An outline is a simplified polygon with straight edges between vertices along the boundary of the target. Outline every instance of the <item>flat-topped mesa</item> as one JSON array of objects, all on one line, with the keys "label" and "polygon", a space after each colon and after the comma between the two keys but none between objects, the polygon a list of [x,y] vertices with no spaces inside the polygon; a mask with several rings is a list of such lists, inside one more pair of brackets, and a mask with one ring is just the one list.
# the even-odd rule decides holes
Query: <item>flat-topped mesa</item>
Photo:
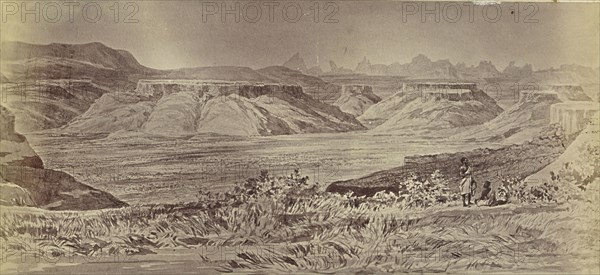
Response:
[{"label": "flat-topped mesa", "polygon": [[373,87],[369,85],[359,84],[352,84],[350,85],[344,85],[341,87],[342,95],[351,96],[362,96],[368,99],[374,103],[381,101],[381,98],[374,93],[373,91]]},{"label": "flat-topped mesa", "polygon": [[578,85],[565,84],[551,85],[535,85],[533,84],[529,85],[523,85],[521,90],[519,94],[519,101],[535,99],[538,101],[546,100],[550,101],[554,101],[556,100],[565,102],[568,101],[591,101],[591,98],[585,94],[582,87]]},{"label": "flat-topped mesa", "polygon": [[226,96],[234,94],[249,98],[253,98],[265,95],[270,96],[279,93],[285,93],[295,97],[300,97],[305,96],[300,86],[288,85],[284,85],[273,83],[232,82],[224,81],[202,80],[139,80],[137,86],[135,93],[140,96],[155,99],[175,93],[182,92],[194,92],[201,96],[207,94],[211,96]]},{"label": "flat-topped mesa", "polygon": [[405,83],[403,86],[403,91],[417,93],[423,102],[431,100],[466,101],[478,99],[484,96],[482,91],[478,89],[475,83]]},{"label": "flat-topped mesa", "polygon": [[547,101],[552,102],[557,101],[561,101],[557,92],[549,90],[523,90],[519,92],[519,100],[520,102],[529,101],[537,101],[535,102]]},{"label": "flat-topped mesa", "polygon": [[600,103],[596,102],[566,102],[562,103],[558,103],[551,106],[551,117],[550,124],[559,124],[563,129],[567,135],[575,133],[584,129],[588,123],[598,123]]},{"label": "flat-topped mesa", "polygon": [[352,84],[350,85],[342,85],[342,92],[346,92],[354,94],[371,94],[373,93],[373,89],[372,86],[368,85],[358,84]]},{"label": "flat-topped mesa", "polygon": [[476,83],[451,83],[429,82],[416,82],[414,83],[404,83],[402,87],[402,91],[424,91],[426,90],[433,91],[437,90],[441,92],[445,91],[460,90],[469,90],[474,91],[478,89]]}]

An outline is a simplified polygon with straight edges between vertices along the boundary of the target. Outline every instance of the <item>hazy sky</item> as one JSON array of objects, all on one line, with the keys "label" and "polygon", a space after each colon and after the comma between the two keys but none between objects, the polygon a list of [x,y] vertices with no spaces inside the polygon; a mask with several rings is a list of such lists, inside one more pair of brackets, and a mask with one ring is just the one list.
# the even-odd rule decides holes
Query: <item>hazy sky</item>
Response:
[{"label": "hazy sky", "polygon": [[[13,12],[14,6],[2,5],[2,40],[16,40],[34,43],[84,43],[98,41],[111,47],[131,51],[143,65],[161,69],[185,67],[222,65],[248,66],[254,68],[281,64],[297,51],[302,55],[309,66],[319,64],[325,69],[329,68],[328,61],[333,60],[340,66],[353,69],[365,55],[373,63],[408,62],[420,52],[433,59],[449,59],[454,63],[476,64],[481,60],[491,60],[501,71],[511,59],[521,65],[528,61],[537,69],[573,63],[597,67],[599,63],[600,4],[571,4],[539,3],[534,6],[519,5],[510,3],[490,8],[461,3],[453,6],[443,3],[438,6],[439,23],[435,23],[435,14],[427,15],[423,24],[420,12],[410,16],[408,4],[399,2],[335,2],[326,8],[326,2],[319,2],[318,24],[314,22],[315,10],[313,2],[294,2],[287,7],[289,21],[296,17],[295,8],[301,7],[303,15],[298,22],[286,22],[282,11],[287,2],[275,2],[273,22],[269,21],[269,5],[260,2],[261,16],[257,23],[245,22],[244,17],[237,24],[233,15],[225,15],[226,23],[221,22],[220,5],[215,15],[208,15],[203,23],[203,7],[206,15],[212,10],[211,2],[179,1],[134,1],[138,9],[133,17],[138,23],[123,23],[124,17],[135,9],[134,5],[125,9],[125,2],[119,2],[119,23],[115,23],[114,2],[98,2],[103,16],[95,23],[87,22],[82,15],[84,2],[74,8],[73,23],[69,22],[69,6],[61,6],[61,17],[57,20],[57,6],[40,6],[40,23],[35,23],[35,14],[24,15],[20,5],[18,11]],[[256,16],[255,6],[249,4],[245,13],[250,21]],[[337,5],[338,11],[331,17],[338,23],[322,23],[325,18]],[[87,6],[88,21],[95,18],[95,7]],[[493,21],[497,9],[502,13],[498,22],[487,22],[483,14],[487,10],[487,21]],[[241,10],[250,1],[230,2],[225,2],[230,8],[239,2]],[[457,18],[456,7],[461,7],[461,16]],[[427,8],[434,9],[436,3],[427,3]],[[539,22],[524,23],[526,19]],[[419,11],[425,8],[418,2]]]}]

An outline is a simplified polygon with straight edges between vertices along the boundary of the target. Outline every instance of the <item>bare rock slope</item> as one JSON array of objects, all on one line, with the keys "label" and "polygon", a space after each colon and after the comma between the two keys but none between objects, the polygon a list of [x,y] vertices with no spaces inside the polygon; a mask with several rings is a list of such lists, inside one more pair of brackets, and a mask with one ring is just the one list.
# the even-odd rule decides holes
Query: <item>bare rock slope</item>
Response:
[{"label": "bare rock slope", "polygon": [[365,112],[369,107],[381,101],[381,98],[373,93],[373,87],[366,85],[343,85],[342,88],[342,93],[340,97],[333,103],[334,106],[338,106],[341,110],[347,113],[351,114],[355,116],[359,116]]},{"label": "bare rock slope", "polygon": [[549,86],[543,86],[538,90],[522,91],[518,102],[493,119],[481,125],[478,125],[465,130],[452,137],[457,139],[478,140],[501,141],[509,143],[520,143],[533,137],[538,135],[551,121],[550,112],[552,105],[562,102],[586,102],[591,100],[583,91],[581,87],[576,85],[553,85]]},{"label": "bare rock slope", "polygon": [[502,108],[498,106],[494,100],[482,91],[476,88],[475,84],[467,83],[415,83],[410,87],[406,87],[394,95],[370,107],[358,118],[363,124],[374,129],[370,130],[378,133],[413,133],[417,131],[424,133],[431,133],[441,130],[451,130],[471,125],[481,124],[492,119],[502,112]]},{"label": "bare rock slope", "polygon": [[62,129],[67,132],[93,132],[111,133],[121,130],[132,130],[161,135],[191,135],[199,133],[211,133],[246,136],[326,132],[340,132],[364,129],[362,125],[352,116],[335,107],[316,100],[304,93],[301,87],[275,84],[259,84],[212,81],[178,80],[150,80],[139,82],[136,92],[118,97],[111,94],[104,95],[84,114]]}]

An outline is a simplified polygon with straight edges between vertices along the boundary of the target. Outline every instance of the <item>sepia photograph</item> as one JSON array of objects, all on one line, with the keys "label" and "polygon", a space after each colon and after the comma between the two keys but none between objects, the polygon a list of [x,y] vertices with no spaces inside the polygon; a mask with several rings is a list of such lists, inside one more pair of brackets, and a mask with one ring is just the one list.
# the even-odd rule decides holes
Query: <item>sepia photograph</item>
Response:
[{"label": "sepia photograph", "polygon": [[600,2],[415,1],[239,0],[105,0],[99,1],[1,0],[0,56],[0,274],[389,274],[600,274],[600,13]]}]

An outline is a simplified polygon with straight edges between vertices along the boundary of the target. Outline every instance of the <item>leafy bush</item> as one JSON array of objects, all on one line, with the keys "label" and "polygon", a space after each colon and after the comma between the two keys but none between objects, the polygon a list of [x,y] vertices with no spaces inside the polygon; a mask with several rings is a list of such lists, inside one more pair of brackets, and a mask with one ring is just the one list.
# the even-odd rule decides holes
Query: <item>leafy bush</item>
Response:
[{"label": "leafy bush", "polygon": [[199,192],[198,197],[199,202],[205,204],[206,208],[217,208],[227,206],[238,206],[245,203],[272,200],[288,205],[300,198],[316,195],[319,191],[319,187],[318,183],[312,184],[308,183],[309,177],[300,175],[300,169],[295,169],[293,173],[288,177],[272,177],[267,170],[262,170],[259,176],[255,178],[251,178],[236,184],[232,192],[218,193],[214,193],[209,191]]},{"label": "leafy bush", "polygon": [[401,190],[398,194],[392,192],[382,191],[375,194],[372,198],[366,199],[367,202],[372,203],[377,203],[387,205],[394,205],[400,208],[408,208],[417,207],[422,208],[429,207],[436,204],[440,204],[456,200],[460,197],[457,193],[452,193],[448,187],[448,180],[441,174],[439,170],[435,170],[430,176],[430,177],[424,180],[422,178],[412,175],[405,181],[399,184],[398,189]]}]

